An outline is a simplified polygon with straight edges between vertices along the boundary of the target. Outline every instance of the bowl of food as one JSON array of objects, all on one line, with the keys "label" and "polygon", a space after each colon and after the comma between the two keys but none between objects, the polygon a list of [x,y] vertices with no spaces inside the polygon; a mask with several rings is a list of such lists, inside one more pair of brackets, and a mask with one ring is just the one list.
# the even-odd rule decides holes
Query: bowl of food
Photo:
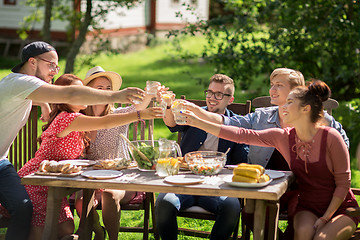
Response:
[{"label": "bowl of food", "polygon": [[214,175],[219,173],[223,168],[226,162],[226,154],[221,152],[213,151],[193,151],[195,152],[190,152],[186,154],[185,155],[185,160],[187,164],[189,169],[195,174],[202,175]]},{"label": "bowl of food", "polygon": [[128,145],[130,153],[132,157],[137,163],[139,169],[148,170],[155,170],[156,164],[156,162],[159,157],[159,142],[154,140],[155,141],[147,140],[138,140],[136,141],[131,141],[131,144]]}]

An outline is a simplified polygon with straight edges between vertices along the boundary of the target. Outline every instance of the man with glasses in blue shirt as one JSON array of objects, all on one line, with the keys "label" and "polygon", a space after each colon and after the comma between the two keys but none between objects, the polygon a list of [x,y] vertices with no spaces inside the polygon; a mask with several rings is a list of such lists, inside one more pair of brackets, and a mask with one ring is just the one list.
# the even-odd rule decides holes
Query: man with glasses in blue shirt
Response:
[{"label": "man with glasses in blue shirt", "polygon": [[[210,239],[220,240],[229,238],[233,231],[239,218],[241,208],[238,198],[221,197],[201,196],[186,195],[170,193],[160,193],[156,201],[155,214],[158,228],[161,238],[166,240],[177,239],[178,226],[177,225],[177,216],[179,211],[195,206],[199,206],[208,211],[216,214],[216,220],[211,232]],[[194,127],[182,125],[176,125],[173,114],[168,107],[164,118],[164,122],[172,132],[182,132],[182,138],[180,146],[183,154],[193,151],[215,151],[226,152],[230,147],[230,150],[227,155],[227,160],[226,164],[237,164],[241,162],[247,162],[247,158],[248,146],[220,139],[213,135]],[[222,114],[229,117],[237,115],[226,108],[235,100],[233,95],[235,90],[233,80],[228,76],[221,74],[215,74],[211,79],[207,90],[205,90],[206,104],[205,110],[213,113]]]}]

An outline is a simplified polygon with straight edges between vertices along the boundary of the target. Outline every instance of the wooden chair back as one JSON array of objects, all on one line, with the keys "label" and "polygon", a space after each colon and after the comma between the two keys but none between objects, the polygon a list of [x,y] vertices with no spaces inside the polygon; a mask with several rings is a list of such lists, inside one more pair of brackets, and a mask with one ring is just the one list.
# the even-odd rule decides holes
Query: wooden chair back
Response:
[{"label": "wooden chair back", "polygon": [[[252,107],[256,108],[265,107],[275,106],[270,103],[271,99],[270,96],[262,96],[260,97],[254,98],[251,103]],[[323,102],[324,111],[325,110],[326,110],[328,114],[332,115],[332,110],[337,108],[339,105],[339,104],[335,99],[329,98],[327,101]]]},{"label": "wooden chair back", "polygon": [[[193,206],[189,208],[181,211],[180,211],[178,215],[180,217],[199,219],[206,220],[211,220],[216,221],[216,215],[210,212],[209,212],[202,208],[197,206]],[[247,99],[246,103],[233,103],[227,107],[235,113],[241,115],[245,115],[251,112],[251,101]],[[206,231],[202,231],[194,229],[184,228],[179,228],[178,231],[183,234],[189,236],[204,238],[208,238],[210,236],[210,232]],[[181,98],[193,103],[201,107],[206,105],[206,101],[204,100],[187,99],[183,94]],[[239,221],[238,221],[232,235],[232,239],[240,239],[238,237]],[[181,134],[182,133],[178,132],[178,142],[180,145],[181,138]],[[242,200],[240,205],[243,205]]]},{"label": "wooden chair back", "polygon": [[27,161],[28,161],[35,156],[35,152],[37,151],[38,145],[37,141],[38,133],[38,107],[33,106],[29,117],[27,122],[23,128],[19,132],[16,138],[10,148],[8,158],[13,165],[17,172]]},{"label": "wooden chair back", "polygon": [[[136,122],[132,124],[130,124],[129,129],[128,138],[133,141],[136,140],[153,140],[154,138],[153,133],[154,123],[154,119],[150,119],[152,120],[147,120]],[[154,106],[154,101],[153,101],[148,105],[150,106]]]}]

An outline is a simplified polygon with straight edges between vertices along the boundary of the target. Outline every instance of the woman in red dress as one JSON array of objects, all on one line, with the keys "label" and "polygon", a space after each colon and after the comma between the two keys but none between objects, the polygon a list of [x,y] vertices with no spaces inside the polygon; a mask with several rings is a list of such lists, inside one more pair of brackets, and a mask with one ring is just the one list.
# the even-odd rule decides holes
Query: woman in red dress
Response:
[{"label": "woman in red dress", "polygon": [[[113,114],[101,117],[91,117],[83,115],[79,111],[85,109],[87,105],[54,104],[52,112],[50,114],[50,122],[43,127],[44,132],[41,136],[41,144],[39,150],[36,152],[35,157],[28,162],[20,169],[18,173],[21,178],[38,171],[40,164],[43,160],[54,160],[58,161],[68,159],[76,159],[80,157],[83,152],[86,142],[83,131],[89,131],[101,129],[106,129],[133,122],[138,121],[138,112]],[[45,222],[47,197],[48,187],[44,186],[40,186],[26,185],[25,187],[33,204],[33,208],[32,225],[29,239],[41,239],[42,234]],[[59,237],[70,235],[74,232],[74,226],[73,217],[67,199],[64,197],[61,204],[61,209],[59,219]],[[83,85],[81,79],[71,74],[64,74],[57,79],[54,85]],[[142,119],[161,118],[161,108],[149,108],[139,112]]]}]

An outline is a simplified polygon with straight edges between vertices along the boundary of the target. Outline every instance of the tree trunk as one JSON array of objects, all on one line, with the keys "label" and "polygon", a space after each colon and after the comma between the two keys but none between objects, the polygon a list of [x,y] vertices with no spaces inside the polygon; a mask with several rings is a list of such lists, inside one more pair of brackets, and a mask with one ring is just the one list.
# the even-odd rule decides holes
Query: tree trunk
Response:
[{"label": "tree trunk", "polygon": [[43,41],[48,42],[46,43],[51,43],[51,30],[50,32],[51,24],[51,18],[52,12],[53,0],[45,0],[45,13],[43,26],[42,33],[43,37]]},{"label": "tree trunk", "polygon": [[87,0],[87,6],[84,20],[80,26],[79,32],[76,38],[72,43],[70,47],[69,51],[67,55],[66,62],[65,73],[72,73],[74,70],[74,65],[76,57],[79,52],[80,48],[84,42],[88,31],[88,28],[92,20],[91,12],[92,8],[92,0]]}]

